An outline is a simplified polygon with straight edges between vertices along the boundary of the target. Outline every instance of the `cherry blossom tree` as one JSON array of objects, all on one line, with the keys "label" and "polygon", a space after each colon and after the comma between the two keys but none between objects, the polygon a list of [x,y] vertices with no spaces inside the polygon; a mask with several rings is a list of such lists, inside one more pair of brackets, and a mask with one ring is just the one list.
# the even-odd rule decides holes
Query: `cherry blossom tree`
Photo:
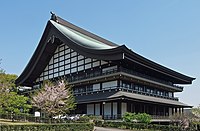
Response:
[{"label": "cherry blossom tree", "polygon": [[40,109],[51,117],[57,115],[62,115],[70,112],[70,110],[74,110],[76,106],[75,100],[72,91],[72,86],[68,84],[65,80],[59,80],[56,82],[52,82],[48,81],[44,82],[44,83],[41,89],[36,92],[32,97],[32,105]]}]

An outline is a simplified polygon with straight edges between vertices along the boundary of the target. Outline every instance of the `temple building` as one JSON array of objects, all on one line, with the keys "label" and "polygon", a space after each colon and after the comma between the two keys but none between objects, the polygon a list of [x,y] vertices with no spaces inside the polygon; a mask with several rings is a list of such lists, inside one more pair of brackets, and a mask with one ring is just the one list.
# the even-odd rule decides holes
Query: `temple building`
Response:
[{"label": "temple building", "polygon": [[25,69],[16,81],[16,84],[22,86],[27,86],[32,87],[33,90],[40,88],[44,80],[56,80],[64,77],[73,87],[73,91],[77,104],[77,108],[74,112],[78,114],[98,115],[102,115],[104,119],[116,119],[121,117],[125,112],[146,113],[156,116],[168,116],[178,112],[179,113],[183,112],[183,109],[192,106],[180,102],[174,94],[183,91],[183,85],[188,84],[192,84],[193,78],[177,72],[154,62],[134,52],[124,45],[118,45],[74,25],[53,14],[51,18],[48,22],[41,39],[33,55]]}]

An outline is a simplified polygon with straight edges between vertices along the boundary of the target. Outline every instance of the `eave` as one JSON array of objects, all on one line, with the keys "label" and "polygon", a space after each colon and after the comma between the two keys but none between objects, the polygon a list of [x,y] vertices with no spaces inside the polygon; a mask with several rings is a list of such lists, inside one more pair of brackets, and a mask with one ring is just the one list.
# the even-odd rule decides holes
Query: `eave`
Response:
[{"label": "eave", "polygon": [[68,22],[64,20],[59,17],[57,17],[56,23],[71,29],[89,37],[105,44],[109,46],[113,46],[113,48],[107,49],[95,49],[89,48],[82,46],[74,41],[73,41],[68,37],[59,29],[54,25],[52,24],[51,20],[49,20],[43,34],[41,39],[32,57],[26,67],[22,73],[18,78],[16,81],[17,86],[18,85],[29,86],[33,86],[34,83],[33,83],[36,79],[42,72],[50,60],[54,53],[58,45],[62,43],[66,44],[69,47],[80,54],[84,56],[96,59],[109,61],[110,60],[120,60],[127,59],[131,61],[139,64],[162,74],[166,75],[175,79],[177,79],[177,84],[191,84],[192,82],[195,78],[189,77],[177,72],[158,64],[143,57],[137,54],[126,47],[125,45],[119,46],[109,41],[89,32]]}]

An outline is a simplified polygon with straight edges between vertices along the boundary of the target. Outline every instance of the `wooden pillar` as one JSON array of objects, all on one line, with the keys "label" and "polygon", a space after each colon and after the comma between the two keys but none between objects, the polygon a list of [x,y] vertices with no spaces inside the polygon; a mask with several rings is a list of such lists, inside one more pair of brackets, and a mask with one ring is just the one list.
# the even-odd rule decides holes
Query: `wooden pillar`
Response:
[{"label": "wooden pillar", "polygon": [[153,115],[156,115],[156,106],[157,105],[153,106]]},{"label": "wooden pillar", "polygon": [[117,115],[120,116],[121,114],[121,101],[118,101],[117,104]]},{"label": "wooden pillar", "polygon": [[111,102],[111,119],[113,119],[113,102]]},{"label": "wooden pillar", "polygon": [[96,110],[95,112],[96,108],[95,110],[96,106],[96,104],[94,104],[94,109],[93,107],[94,111],[94,115],[96,115]]},{"label": "wooden pillar", "polygon": [[166,116],[166,107],[162,107],[165,108],[163,110],[163,114],[164,112],[163,116]]},{"label": "wooden pillar", "polygon": [[103,115],[102,110],[102,102],[100,102],[100,115]]}]

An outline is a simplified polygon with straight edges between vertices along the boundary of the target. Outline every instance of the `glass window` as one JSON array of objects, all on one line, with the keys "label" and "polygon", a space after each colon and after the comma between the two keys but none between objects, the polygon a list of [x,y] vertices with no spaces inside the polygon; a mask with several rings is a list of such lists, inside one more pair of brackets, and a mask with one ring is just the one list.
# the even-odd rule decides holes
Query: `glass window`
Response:
[{"label": "glass window", "polygon": [[78,60],[83,59],[85,57],[81,55],[79,55],[78,58]]},{"label": "glass window", "polygon": [[70,49],[69,48],[65,50],[66,55],[68,53],[70,53]]},{"label": "glass window", "polygon": [[59,59],[59,61],[63,61],[64,60],[64,56],[61,56]]},{"label": "glass window", "polygon": [[55,60],[54,58],[54,63],[58,62],[58,58],[56,58]]},{"label": "glass window", "polygon": [[66,59],[68,60],[65,60],[65,64],[69,64],[70,63],[70,59]]},{"label": "glass window", "polygon": [[46,71],[45,70],[44,75],[48,75],[48,71]]},{"label": "glass window", "polygon": [[53,67],[53,65],[51,65],[50,64],[49,69],[52,69]]},{"label": "glass window", "polygon": [[45,75],[44,80],[47,80],[48,78],[48,76],[46,76]]},{"label": "glass window", "polygon": [[64,65],[64,61],[63,61],[59,63],[59,67],[60,66]]},{"label": "glass window", "polygon": [[70,64],[66,65],[65,64],[65,69],[69,69],[70,68]]},{"label": "glass window", "polygon": [[50,76],[49,74],[49,79],[53,78],[53,74],[51,74]]},{"label": "glass window", "polygon": [[57,58],[58,57],[58,53],[56,53],[55,55],[54,53],[54,58]]},{"label": "glass window", "polygon": [[70,58],[70,54],[66,54],[68,55],[65,55],[65,59],[66,59]]},{"label": "glass window", "polygon": [[71,71],[71,73],[73,73],[77,71],[77,68],[72,68]]},{"label": "glass window", "polygon": [[58,77],[58,73],[54,73],[54,78],[57,77]]},{"label": "glass window", "polygon": [[58,72],[58,68],[54,68],[54,72]]},{"label": "glass window", "polygon": [[54,68],[58,67],[58,63],[56,63],[55,65],[54,63]]},{"label": "glass window", "polygon": [[59,76],[63,76],[64,75],[64,71],[63,71],[59,73]]},{"label": "glass window", "polygon": [[91,63],[85,65],[85,69],[87,69],[91,68]]},{"label": "glass window", "polygon": [[71,63],[71,68],[76,67],[77,66],[77,62],[73,62],[75,63]]},{"label": "glass window", "polygon": [[61,46],[63,47],[60,47],[60,51],[64,50],[65,46]]},{"label": "glass window", "polygon": [[84,70],[84,66],[79,66],[78,69],[78,71],[80,71]]},{"label": "glass window", "polygon": [[69,70],[65,70],[65,74],[70,74],[70,70],[68,69]]},{"label": "glass window", "polygon": [[100,63],[101,62],[97,61],[93,63],[93,67],[95,67],[100,65]]},{"label": "glass window", "polygon": [[92,59],[88,58],[86,60],[85,58],[85,63],[88,63],[92,61],[90,60]]},{"label": "glass window", "polygon": [[79,62],[78,60],[78,65],[83,65],[84,64],[84,60],[80,60]]},{"label": "glass window", "polygon": [[77,52],[73,52],[72,54],[71,52],[71,57],[78,55],[77,54]]},{"label": "glass window", "polygon": [[77,61],[77,57],[75,57],[71,59],[71,62],[73,62]]},{"label": "glass window", "polygon": [[63,56],[64,55],[64,51],[60,51],[62,52],[59,52],[59,56]]},{"label": "glass window", "polygon": [[60,71],[64,70],[64,66],[60,66],[62,67],[59,67],[59,71]]}]

